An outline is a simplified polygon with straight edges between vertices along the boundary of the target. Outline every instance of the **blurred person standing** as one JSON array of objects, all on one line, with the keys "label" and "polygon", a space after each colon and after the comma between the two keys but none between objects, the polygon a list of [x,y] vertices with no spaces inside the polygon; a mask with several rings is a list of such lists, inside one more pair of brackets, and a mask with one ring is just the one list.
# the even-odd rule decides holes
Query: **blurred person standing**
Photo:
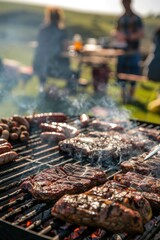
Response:
[{"label": "blurred person standing", "polygon": [[159,82],[160,84],[160,27],[158,27],[155,32],[153,38],[153,42],[151,50],[147,58],[144,63],[144,67],[143,74],[147,76],[149,80],[151,80],[155,82]]},{"label": "blurred person standing", "polygon": [[63,13],[62,9],[50,7],[49,7],[45,9],[45,15],[44,22],[40,28],[37,40],[38,44],[38,45],[35,51],[35,57],[34,55],[33,65],[34,73],[38,75],[39,80],[40,84],[40,92],[44,92],[45,83],[46,85],[47,76],[52,76],[56,78],[63,78],[68,79],[71,77],[70,62],[69,58],[64,56],[63,57],[63,52],[67,50],[68,45],[66,32],[64,28],[63,21]]},{"label": "blurred person standing", "polygon": [[[117,77],[119,73],[121,73],[139,75],[141,74],[140,62],[141,58],[139,47],[140,47],[140,41],[141,39],[144,35],[144,28],[143,23],[141,17],[134,13],[131,7],[132,0],[122,0],[122,4],[124,8],[124,12],[123,14],[118,20],[116,31],[116,34],[117,42],[122,43],[125,48],[125,54],[121,56],[118,57],[117,66]],[[128,101],[132,101],[135,92],[136,82],[137,81],[128,81],[125,79],[119,79],[118,77],[118,83],[120,84],[121,90],[121,94],[122,100],[124,104]],[[129,87],[129,92],[128,90]]]}]

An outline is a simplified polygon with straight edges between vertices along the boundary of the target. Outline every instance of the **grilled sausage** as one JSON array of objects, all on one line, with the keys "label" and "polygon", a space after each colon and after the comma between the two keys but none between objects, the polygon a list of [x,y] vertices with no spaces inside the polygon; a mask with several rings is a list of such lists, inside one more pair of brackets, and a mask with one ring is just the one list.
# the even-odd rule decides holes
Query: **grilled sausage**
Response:
[{"label": "grilled sausage", "polygon": [[118,203],[104,199],[99,197],[88,195],[84,193],[83,194],[73,195],[64,195],[61,199],[57,201],[52,209],[52,215],[61,219],[75,224],[82,225],[86,225],[94,227],[100,227],[112,232],[119,233],[125,232],[128,233],[143,233],[143,226],[142,219],[139,213],[128,208]]},{"label": "grilled sausage", "polygon": [[42,142],[46,142],[50,144],[57,144],[58,142],[63,140],[66,139],[65,135],[63,133],[53,132],[44,132],[42,133],[41,134],[41,138]]},{"label": "grilled sausage", "polygon": [[30,125],[28,121],[28,120],[23,117],[18,115],[14,115],[13,117],[13,121],[19,122],[17,123],[20,125],[25,125],[28,130],[30,127]]},{"label": "grilled sausage", "polygon": [[6,139],[0,138],[0,144],[3,144],[8,142]]},{"label": "grilled sausage", "polygon": [[1,165],[5,164],[14,160],[18,157],[18,154],[14,151],[8,151],[10,152],[6,152],[2,154],[0,154],[0,165]]},{"label": "grilled sausage", "polygon": [[116,123],[111,123],[103,121],[95,120],[93,121],[92,121],[91,125],[94,129],[101,130],[107,130],[111,131],[109,130],[119,131],[123,131],[124,129],[122,126]]},{"label": "grilled sausage", "polygon": [[63,134],[68,138],[74,137],[78,135],[79,134],[79,130],[75,127],[65,123],[60,123],[52,122],[52,126],[58,127],[58,126],[62,128],[63,130]]},{"label": "grilled sausage", "polygon": [[41,122],[40,127],[42,130],[43,131],[47,131],[56,132],[63,133],[63,131],[62,127],[57,126],[57,122],[55,125],[47,123],[42,123]]},{"label": "grilled sausage", "polygon": [[2,154],[6,152],[9,152],[11,148],[10,149],[9,145],[0,145],[0,154]]},{"label": "grilled sausage", "polygon": [[34,123],[38,123],[38,124],[42,123],[55,121],[56,122],[66,122],[67,118],[67,117],[64,113],[58,112],[51,112],[49,113],[34,114],[32,115],[26,116],[26,118],[29,122]]}]

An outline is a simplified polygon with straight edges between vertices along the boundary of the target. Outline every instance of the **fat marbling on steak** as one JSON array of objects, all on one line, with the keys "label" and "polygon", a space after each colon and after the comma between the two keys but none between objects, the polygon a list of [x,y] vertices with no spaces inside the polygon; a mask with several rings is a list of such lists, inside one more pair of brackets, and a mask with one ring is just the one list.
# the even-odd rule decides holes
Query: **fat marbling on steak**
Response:
[{"label": "fat marbling on steak", "polygon": [[21,188],[25,191],[27,191],[31,193],[33,197],[39,200],[45,201],[56,200],[65,194],[71,194],[83,192],[94,186],[98,185],[105,182],[106,180],[106,175],[103,171],[98,168],[95,168],[87,166],[83,166],[76,164],[65,164],[67,165],[54,167],[43,171],[33,176],[26,180],[21,184]]}]

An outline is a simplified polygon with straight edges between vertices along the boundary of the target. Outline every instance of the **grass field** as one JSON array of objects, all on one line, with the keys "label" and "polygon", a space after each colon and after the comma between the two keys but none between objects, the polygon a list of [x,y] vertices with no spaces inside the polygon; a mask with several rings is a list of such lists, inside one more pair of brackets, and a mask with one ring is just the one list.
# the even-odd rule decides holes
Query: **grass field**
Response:
[{"label": "grass field", "polygon": [[[34,50],[30,45],[31,42],[36,40],[38,32],[39,26],[43,19],[43,8],[41,7],[7,3],[0,2],[0,56],[3,58],[8,58],[16,60],[25,65],[30,66],[33,58]],[[12,115],[15,113],[26,114],[34,112],[48,111],[57,109],[62,110],[68,110],[69,113],[73,112],[77,114],[84,111],[89,111],[92,106],[98,104],[106,108],[108,107],[108,102],[102,98],[97,101],[92,95],[93,91],[91,83],[82,95],[80,89],[78,96],[65,96],[59,101],[56,99],[41,99],[39,96],[39,88],[37,76],[35,76],[23,86],[21,80],[17,85],[13,87],[12,91],[1,94],[0,109],[0,115],[3,117]],[[82,35],[84,42],[89,37],[93,37],[98,38],[104,36],[109,36],[109,34],[116,24],[117,16],[113,15],[99,15],[75,12],[64,10],[65,23],[70,41],[75,33],[79,33]],[[126,105],[125,108],[128,111],[131,118],[137,118],[144,121],[160,123],[160,114],[147,111],[147,104],[156,98],[157,91],[160,85],[149,81],[138,84],[135,96],[135,103]],[[149,51],[152,36],[160,21],[160,17],[144,17],[145,29],[146,35],[142,43],[142,51],[147,52]],[[118,87],[115,83],[115,79],[111,79],[108,89],[108,97],[114,99],[112,104],[122,107],[120,100],[120,92]],[[48,79],[48,85],[57,85],[59,88],[64,86],[64,81],[57,81],[54,79]],[[90,68],[84,67],[81,77],[86,78],[91,82]]]}]

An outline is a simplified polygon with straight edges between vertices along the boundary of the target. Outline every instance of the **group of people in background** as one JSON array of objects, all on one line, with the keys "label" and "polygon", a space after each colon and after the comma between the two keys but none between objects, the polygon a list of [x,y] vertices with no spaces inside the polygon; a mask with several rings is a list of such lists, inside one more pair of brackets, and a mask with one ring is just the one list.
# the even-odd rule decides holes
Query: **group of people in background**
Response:
[{"label": "group of people in background", "polygon": [[[67,32],[64,25],[64,14],[62,9],[50,7],[45,9],[44,20],[39,30],[37,40],[37,47],[36,47],[32,65],[33,67],[33,74],[37,75],[39,80],[40,92],[44,91],[48,76],[56,78],[62,78],[66,80],[67,87],[71,92],[75,90],[74,85],[79,77],[79,72],[74,72],[71,68],[70,58],[64,54],[68,49],[68,39]],[[140,46],[141,40],[144,36],[144,25],[141,17],[134,12],[132,8],[132,0],[121,0],[124,8],[124,13],[118,18],[115,35],[117,40],[123,47],[125,54],[118,56],[117,61],[116,72],[117,82],[121,90],[121,97],[123,104],[132,101],[135,93],[136,85],[137,81],[129,81],[126,79],[119,78],[119,73],[138,75],[142,75],[142,70],[140,65],[141,57]],[[151,51],[144,64],[144,70],[143,72],[149,80],[160,82],[160,27],[155,33],[153,40],[153,46]],[[98,68],[93,68],[92,70],[93,86],[94,92],[105,92],[110,72],[108,65],[103,64]],[[3,71],[2,60],[0,63],[0,73]]]}]

